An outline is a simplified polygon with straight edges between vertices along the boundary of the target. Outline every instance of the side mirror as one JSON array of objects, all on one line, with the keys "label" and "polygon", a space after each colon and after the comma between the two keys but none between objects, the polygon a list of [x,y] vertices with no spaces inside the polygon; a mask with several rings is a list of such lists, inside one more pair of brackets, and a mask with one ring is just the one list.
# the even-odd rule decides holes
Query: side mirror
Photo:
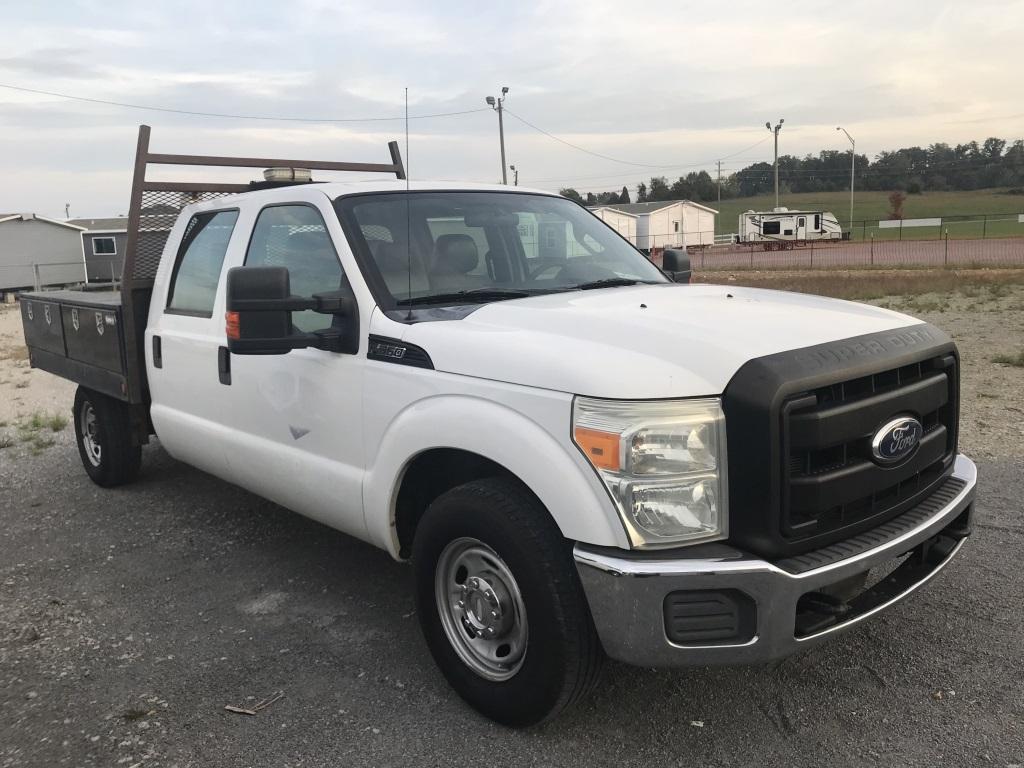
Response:
[{"label": "side mirror", "polygon": [[285,354],[291,350],[310,347],[332,351],[355,351],[348,349],[353,334],[345,334],[339,329],[331,328],[313,333],[294,332],[291,312],[308,310],[345,317],[354,314],[352,300],[339,292],[320,294],[307,298],[291,295],[289,270],[284,267],[235,267],[228,271],[226,282],[226,325],[228,350],[234,354]]},{"label": "side mirror", "polygon": [[665,249],[663,253],[663,264],[662,269],[674,282],[681,283],[689,283],[692,276],[690,260],[686,250],[684,249]]}]

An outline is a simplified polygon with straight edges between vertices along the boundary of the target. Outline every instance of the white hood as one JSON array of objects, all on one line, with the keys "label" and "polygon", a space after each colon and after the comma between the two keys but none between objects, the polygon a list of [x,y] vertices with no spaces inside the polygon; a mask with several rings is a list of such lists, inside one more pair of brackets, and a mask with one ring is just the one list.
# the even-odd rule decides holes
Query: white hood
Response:
[{"label": "white hood", "polygon": [[728,286],[667,284],[575,291],[492,303],[459,320],[421,323],[410,326],[403,339],[428,351],[436,370],[589,396],[626,399],[668,398],[720,394],[737,369],[751,358],[920,323],[911,317],[872,306],[802,294]]}]

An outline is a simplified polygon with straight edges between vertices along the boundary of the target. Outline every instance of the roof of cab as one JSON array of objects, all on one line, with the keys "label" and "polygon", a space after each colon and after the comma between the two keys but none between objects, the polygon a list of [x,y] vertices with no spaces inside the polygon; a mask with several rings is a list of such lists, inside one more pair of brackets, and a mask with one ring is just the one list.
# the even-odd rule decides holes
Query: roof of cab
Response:
[{"label": "roof of cab", "polygon": [[548,196],[559,196],[551,191],[521,187],[511,187],[503,185],[456,181],[411,181],[407,184],[405,180],[391,179],[373,179],[364,181],[335,181],[296,185],[288,185],[250,192],[239,193],[239,197],[259,196],[263,199],[284,199],[294,195],[294,189],[314,189],[322,192],[331,199],[347,195],[369,193],[410,191],[475,191],[538,194]]},{"label": "roof of cab", "polygon": [[[320,192],[331,200],[348,195],[373,193],[402,192],[407,189],[406,181],[395,179],[374,179],[363,181],[335,181],[319,183],[292,184],[231,194],[186,205],[181,210],[190,214],[235,207],[247,201],[260,205],[288,202],[303,198],[309,200],[308,194]],[[476,191],[542,195],[550,197],[561,197],[551,191],[522,187],[454,181],[413,181],[408,184],[409,191]]]}]

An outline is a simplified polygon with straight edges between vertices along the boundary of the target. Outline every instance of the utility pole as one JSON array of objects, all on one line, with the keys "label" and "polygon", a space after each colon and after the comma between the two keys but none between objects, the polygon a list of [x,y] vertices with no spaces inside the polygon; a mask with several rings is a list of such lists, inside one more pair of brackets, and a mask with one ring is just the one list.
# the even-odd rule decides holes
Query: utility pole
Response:
[{"label": "utility pole", "polygon": [[509,168],[513,172],[514,176],[514,186],[518,186],[518,171],[515,165],[510,165]]},{"label": "utility pole", "polygon": [[780,118],[773,130],[770,122],[766,122],[766,127],[769,131],[774,133],[774,180],[775,202],[775,208],[779,208],[779,179],[778,156],[778,138],[784,119]]},{"label": "utility pole", "polygon": [[835,129],[843,132],[851,143],[851,166],[850,189],[850,230],[852,238],[854,209],[854,190],[855,168],[855,140],[847,131],[840,126]]},{"label": "utility pole", "polygon": [[717,161],[717,177],[718,189],[717,193],[718,203],[721,204],[721,159]]},{"label": "utility pole", "polygon": [[497,98],[490,96],[486,97],[486,103],[494,109],[498,114],[499,130],[499,136],[501,156],[502,178],[502,183],[507,185],[507,171],[503,127],[503,103],[509,90],[509,87],[502,87],[501,92],[501,96]]},{"label": "utility pole", "polygon": [[70,219],[70,203],[66,203],[65,206],[65,212],[66,216],[65,217],[66,219]]}]

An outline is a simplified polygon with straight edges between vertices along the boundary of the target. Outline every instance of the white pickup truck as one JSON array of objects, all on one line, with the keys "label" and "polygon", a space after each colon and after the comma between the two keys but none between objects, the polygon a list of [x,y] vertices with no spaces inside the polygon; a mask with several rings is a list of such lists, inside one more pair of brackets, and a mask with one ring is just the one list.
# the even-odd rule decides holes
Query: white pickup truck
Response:
[{"label": "white pickup truck", "polygon": [[[121,293],[26,293],[20,298],[32,364],[79,382],[73,423],[88,476],[104,487],[129,482],[140,470],[140,446],[154,433],[165,450],[180,460],[413,562],[419,620],[430,652],[454,689],[477,710],[502,723],[522,727],[551,717],[592,689],[605,656],[642,666],[762,662],[805,649],[887,608],[927,582],[952,559],[970,532],[976,474],[973,463],[957,451],[959,358],[953,342],[935,327],[885,309],[798,294],[687,283],[682,255],[668,252],[664,273],[582,206],[550,193],[496,186],[406,181],[396,146],[389,166],[150,154],[146,128],[140,134],[125,273]],[[145,178],[148,164],[281,165],[258,185],[161,182]],[[376,182],[309,183],[295,167],[391,172],[398,178]]]}]

